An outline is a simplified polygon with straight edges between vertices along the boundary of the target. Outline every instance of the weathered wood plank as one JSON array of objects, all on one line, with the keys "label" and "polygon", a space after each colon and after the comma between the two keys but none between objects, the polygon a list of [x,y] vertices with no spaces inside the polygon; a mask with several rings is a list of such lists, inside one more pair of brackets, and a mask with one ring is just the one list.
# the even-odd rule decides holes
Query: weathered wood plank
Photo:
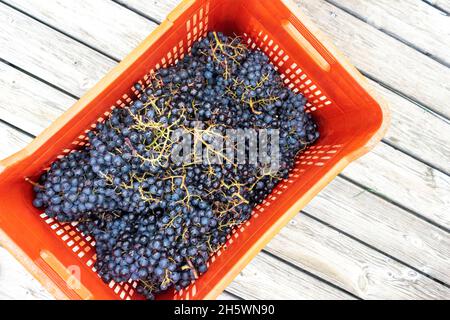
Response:
[{"label": "weathered wood plank", "polygon": [[137,0],[114,0],[126,6],[146,15],[157,21],[162,22],[166,17],[182,0],[154,0],[150,1],[150,3]]},{"label": "weathered wood plank", "polygon": [[31,142],[32,138],[24,134],[23,134],[0,121],[0,160],[20,150],[30,142]]},{"label": "weathered wood plank", "polygon": [[[320,27],[324,33],[328,35],[342,52],[347,55],[358,68],[409,96],[421,102],[445,116],[450,117],[450,110],[446,101],[450,101],[450,73],[446,67],[399,41],[361,21],[336,7],[322,0],[295,0],[306,15]],[[178,4],[179,0],[164,0],[152,1],[152,5],[147,5],[134,0],[119,0],[149,16],[165,16]],[[437,83],[435,79],[441,79]]]},{"label": "weathered wood plank", "polygon": [[240,300],[240,298],[226,291],[225,291],[216,299],[219,300]]},{"label": "weathered wood plank", "polygon": [[37,280],[33,278],[29,272],[11,255],[4,248],[0,247],[0,300],[19,300],[54,299],[42,286]]},{"label": "weathered wood plank", "polygon": [[0,32],[0,57],[13,64],[47,81],[76,95],[80,96],[93,85],[117,63],[103,55],[65,36],[3,4],[0,4],[0,19],[2,26],[2,32]]},{"label": "weathered wood plank", "polygon": [[340,299],[353,299],[351,296],[320,281],[304,273],[299,271],[275,258],[261,252],[236,278],[234,282],[230,284],[227,290],[247,300],[256,299],[272,299],[276,300],[281,299],[317,300]]},{"label": "weathered wood plank", "polygon": [[89,45],[102,51],[119,60],[125,56],[143,40],[157,25],[129,10],[125,10],[122,6],[109,0],[98,0],[94,1],[84,0],[73,1],[57,0],[48,0],[44,3],[40,0],[7,0],[6,2],[15,7],[59,30],[60,29],[66,33],[74,36],[78,39]]},{"label": "weathered wood plank", "polygon": [[450,109],[447,104],[450,99],[450,74],[448,68],[417,51],[398,41],[354,17],[340,9],[322,0],[295,0],[307,16],[314,21],[323,32],[329,36],[340,50],[349,57],[357,67],[379,80],[415,99],[445,116],[450,117]]},{"label": "weathered wood plank", "polygon": [[75,102],[75,99],[54,89],[49,91],[50,87],[42,82],[27,75],[10,66],[0,62],[0,86],[2,94],[0,96],[0,118],[5,121],[34,135],[38,134],[69,107]]},{"label": "weathered wood plank", "polygon": [[[167,14],[171,12],[176,6],[180,1],[176,0],[169,0],[165,1],[155,0],[148,1],[132,0],[113,0],[126,6],[127,7],[143,14],[150,17],[156,21],[161,22],[166,18]],[[149,16],[149,12],[151,13]]]},{"label": "weathered wood plank", "polygon": [[429,3],[435,6],[441,10],[445,11],[448,14],[450,14],[450,1],[448,0],[422,0]]},{"label": "weathered wood plank", "polygon": [[389,143],[389,144],[425,162],[447,173],[450,173],[450,143],[450,124],[424,109],[419,107],[410,101],[387,89],[373,81],[369,80],[370,85],[390,104],[391,116],[391,125],[383,140]]},{"label": "weathered wood plank", "polygon": [[355,161],[343,171],[343,175],[359,183],[415,212],[417,212],[428,219],[447,228],[450,228],[450,216],[448,212],[450,205],[450,176],[444,174],[428,166],[385,144],[378,144],[372,152]]},{"label": "weathered wood plank", "polygon": [[[450,289],[438,283],[406,266],[399,263],[378,252],[370,249],[366,246],[300,213],[297,217],[292,220],[267,246],[266,250],[286,260],[331,282],[364,299],[450,299]],[[450,246],[446,246],[447,251],[450,252]]]},{"label": "weathered wood plank", "polygon": [[383,0],[372,1],[364,0],[349,1],[341,0],[332,0],[331,2],[359,17],[376,28],[394,36],[410,44],[422,52],[450,66],[450,52],[449,48],[450,38],[450,16],[445,15],[422,1],[412,0],[399,0],[395,1]]},{"label": "weathered wood plank", "polygon": [[407,214],[400,208],[379,198],[371,193],[356,186],[341,178],[337,177],[316,197],[308,205],[304,211],[327,224],[332,225],[353,237],[376,248],[381,251],[406,263],[414,268],[446,283],[450,284],[450,276],[448,269],[450,262],[450,235],[441,229],[431,225],[411,214]]}]

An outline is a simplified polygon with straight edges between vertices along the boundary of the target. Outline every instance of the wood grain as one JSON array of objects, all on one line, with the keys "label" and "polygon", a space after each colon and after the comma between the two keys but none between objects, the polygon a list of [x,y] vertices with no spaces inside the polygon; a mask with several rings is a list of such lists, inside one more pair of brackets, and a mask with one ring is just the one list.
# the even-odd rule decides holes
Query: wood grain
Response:
[{"label": "wood grain", "polygon": [[156,26],[155,24],[129,10],[126,10],[121,6],[109,0],[94,0],[96,1],[84,0],[71,1],[63,0],[46,0],[44,5],[41,0],[8,0],[7,3],[46,23],[51,26],[75,37],[88,45],[108,54],[116,59],[120,60],[139,44],[145,37],[151,33]]},{"label": "wood grain", "polygon": [[141,13],[150,17],[156,21],[161,22],[166,18],[167,14],[171,12],[176,6],[180,1],[166,0],[168,1],[154,0],[147,1],[133,0],[113,0],[126,6],[129,8]]},{"label": "wood grain", "polygon": [[448,102],[450,98],[450,73],[448,68],[404,44],[334,6],[322,0],[296,0],[307,16],[315,22],[322,31],[330,37],[338,48],[359,68],[379,80],[417,100],[447,117],[450,117],[450,110]]},{"label": "wood grain", "polygon": [[[301,213],[296,217],[267,245],[266,250],[298,266],[302,269],[311,272],[364,299],[450,299],[450,288],[439,284],[427,277],[404,265],[399,263],[380,253],[373,250],[351,238],[320,223]],[[447,242],[446,252],[450,252],[450,247]]]},{"label": "wood grain", "polygon": [[75,99],[54,89],[49,91],[50,87],[42,82],[25,74],[10,66],[0,62],[0,86],[2,94],[0,96],[0,118],[34,135],[38,134],[75,102]]},{"label": "wood grain", "polygon": [[424,1],[429,3],[439,8],[444,11],[448,14],[450,14],[450,1],[448,0],[424,0]]},{"label": "wood grain", "polygon": [[450,234],[441,229],[431,225],[425,221],[405,212],[401,208],[383,200],[373,194],[350,183],[339,177],[334,180],[316,197],[308,205],[304,211],[327,224],[331,225],[351,236],[379,250],[408,264],[413,267],[450,285],[450,275],[448,271],[450,264]]},{"label": "wood grain", "polygon": [[19,300],[54,299],[42,286],[37,280],[33,278],[29,272],[3,248],[0,245],[0,300]]},{"label": "wood grain", "polygon": [[136,0],[113,0],[125,5],[126,6],[144,14],[160,22],[162,22],[166,17],[182,0],[154,0],[147,2]]},{"label": "wood grain", "polygon": [[390,103],[391,119],[391,124],[384,138],[385,141],[396,148],[448,174],[450,173],[450,142],[450,122],[445,121],[410,101],[376,83],[368,79],[369,82],[378,94]]},{"label": "wood grain", "polygon": [[16,130],[2,122],[0,122],[0,160],[20,150],[30,142],[31,142],[32,138]]},{"label": "wood grain", "polygon": [[353,299],[353,297],[322,282],[292,267],[287,265],[279,260],[261,252],[236,278],[234,282],[230,284],[227,290],[247,300],[258,299],[282,300],[286,299],[310,300]]},{"label": "wood grain", "polygon": [[20,13],[1,3],[0,8],[0,21],[2,21],[2,29],[0,33],[0,57],[13,64],[51,83],[60,88],[79,96],[96,84],[100,78],[110,70],[116,63],[103,55],[56,31]]},{"label": "wood grain", "polygon": [[450,52],[449,48],[450,38],[450,16],[445,15],[428,5],[422,1],[412,0],[399,0],[395,1],[383,0],[372,1],[368,0],[356,0],[352,1],[338,0],[331,0],[331,3],[336,4],[341,8],[347,10],[376,28],[385,32],[409,44],[424,53],[450,66]]},{"label": "wood grain", "polygon": [[240,297],[238,297],[226,291],[224,291],[218,298],[217,296],[217,300],[240,300]]},{"label": "wood grain", "polygon": [[403,206],[448,229],[450,228],[450,215],[447,210],[450,206],[450,176],[442,173],[432,168],[385,144],[378,144],[372,152],[355,161],[344,170],[342,174],[347,177],[361,184],[375,192],[388,198]]}]

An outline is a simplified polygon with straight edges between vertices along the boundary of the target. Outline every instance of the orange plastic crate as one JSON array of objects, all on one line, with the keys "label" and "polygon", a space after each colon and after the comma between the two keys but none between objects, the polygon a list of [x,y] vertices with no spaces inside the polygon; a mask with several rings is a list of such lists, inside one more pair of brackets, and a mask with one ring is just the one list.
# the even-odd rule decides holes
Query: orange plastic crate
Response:
[{"label": "orange plastic crate", "polygon": [[185,0],[170,14],[165,21],[126,58],[73,106],[23,150],[0,162],[0,241],[56,298],[83,299],[133,299],[140,298],[134,291],[134,283],[105,285],[95,271],[95,243],[78,232],[74,224],[60,224],[32,206],[33,188],[24,178],[36,179],[54,160],[87,143],[86,132],[108,116],[111,109],[125,106],[133,95],[132,85],[138,81],[145,83],[151,71],[174,63],[188,53],[192,44],[211,30],[240,35],[251,48],[258,48],[266,53],[282,75],[285,83],[294,91],[303,93],[309,100],[307,108],[314,116],[319,126],[321,138],[300,156],[288,180],[281,182],[267,199],[255,209],[251,219],[232,233],[223,249],[210,258],[209,271],[182,292],[169,292],[158,297],[170,299],[209,299],[217,297],[235,277],[279,230],[296,214],[348,164],[368,151],[381,139],[388,126],[389,114],[385,103],[376,98],[364,79],[341,55],[292,2],[277,0],[265,1],[255,0]]}]

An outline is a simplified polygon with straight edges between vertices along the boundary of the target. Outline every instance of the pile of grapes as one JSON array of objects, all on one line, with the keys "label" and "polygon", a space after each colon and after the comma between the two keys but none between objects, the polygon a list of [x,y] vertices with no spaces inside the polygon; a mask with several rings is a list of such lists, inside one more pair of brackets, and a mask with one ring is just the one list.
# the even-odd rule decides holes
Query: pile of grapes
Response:
[{"label": "pile of grapes", "polygon": [[[193,45],[191,53],[171,67],[161,69],[152,74],[148,85],[135,83],[136,99],[126,107],[113,110],[110,117],[88,134],[89,145],[54,162],[34,185],[35,197],[33,204],[61,222],[77,222],[80,231],[96,240],[96,269],[106,283],[138,280],[137,291],[151,300],[156,294],[171,288],[180,290],[207,271],[207,259],[223,245],[234,227],[249,219],[252,209],[266,197],[280,180],[286,178],[297,154],[319,137],[317,127],[310,115],[303,110],[307,99],[283,86],[283,82],[266,55],[259,51],[251,51],[236,37],[227,37],[220,33],[212,32]],[[218,135],[226,139],[228,129],[263,129],[278,130],[279,163],[276,170],[271,170],[266,163],[239,163],[209,146],[212,137]],[[216,161],[207,156],[199,161],[192,160],[191,154],[183,154],[182,158],[172,157],[178,141],[173,133],[180,129],[192,134],[195,139]],[[250,141],[243,152],[249,153]]]}]

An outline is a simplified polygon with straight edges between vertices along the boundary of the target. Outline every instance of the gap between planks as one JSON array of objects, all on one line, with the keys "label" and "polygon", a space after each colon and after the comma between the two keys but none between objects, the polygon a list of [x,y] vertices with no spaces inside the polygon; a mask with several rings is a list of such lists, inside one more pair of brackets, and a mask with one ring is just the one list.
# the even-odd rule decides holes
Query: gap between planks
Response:
[{"label": "gap between planks", "polygon": [[439,11],[445,14],[450,16],[450,2],[447,0],[422,0],[422,1]]}]

